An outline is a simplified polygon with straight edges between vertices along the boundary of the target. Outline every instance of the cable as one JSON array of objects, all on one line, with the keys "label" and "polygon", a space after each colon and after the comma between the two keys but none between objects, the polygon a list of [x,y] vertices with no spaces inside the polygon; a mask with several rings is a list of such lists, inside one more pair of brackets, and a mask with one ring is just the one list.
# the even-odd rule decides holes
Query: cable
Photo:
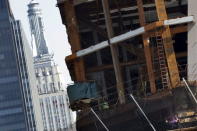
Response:
[{"label": "cable", "polygon": [[189,91],[189,92],[194,100],[197,106],[197,100],[195,96],[191,90],[185,79],[186,78],[183,78],[183,82],[184,82],[186,86],[185,86]]},{"label": "cable", "polygon": [[156,129],[153,125],[149,119],[146,115],[145,113],[140,106],[132,94],[130,94],[130,96],[133,100],[143,115],[153,130],[154,131],[156,131]]},{"label": "cable", "polygon": [[109,130],[107,127],[99,117],[93,109],[91,108],[92,113],[93,113],[103,126],[106,130],[106,131],[110,131]]}]

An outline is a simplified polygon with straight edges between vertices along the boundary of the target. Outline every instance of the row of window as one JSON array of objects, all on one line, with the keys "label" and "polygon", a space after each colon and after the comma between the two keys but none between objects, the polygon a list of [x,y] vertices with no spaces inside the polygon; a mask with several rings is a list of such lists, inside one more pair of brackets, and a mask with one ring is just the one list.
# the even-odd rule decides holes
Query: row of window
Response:
[{"label": "row of window", "polygon": [[[64,109],[66,109],[65,104],[66,100],[64,96],[52,96],[54,97],[50,97],[43,99],[40,100],[40,104],[42,109],[42,117],[44,122],[45,128],[46,129],[51,130],[56,128],[59,129],[68,127],[67,122],[66,114],[66,110]],[[49,127],[50,129],[47,128]]]}]

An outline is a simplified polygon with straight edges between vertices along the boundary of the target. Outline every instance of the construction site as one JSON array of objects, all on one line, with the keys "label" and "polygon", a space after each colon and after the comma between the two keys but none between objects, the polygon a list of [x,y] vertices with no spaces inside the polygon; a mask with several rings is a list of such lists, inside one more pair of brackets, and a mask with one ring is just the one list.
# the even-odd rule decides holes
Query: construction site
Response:
[{"label": "construction site", "polygon": [[77,131],[168,131],[197,131],[197,82],[197,27],[196,23],[197,15],[197,0],[58,0],[57,4],[62,18],[62,23],[66,26],[69,43],[73,54],[66,56],[65,61],[69,70],[72,80],[75,82],[67,87],[70,104],[70,108],[74,111],[77,111]]}]

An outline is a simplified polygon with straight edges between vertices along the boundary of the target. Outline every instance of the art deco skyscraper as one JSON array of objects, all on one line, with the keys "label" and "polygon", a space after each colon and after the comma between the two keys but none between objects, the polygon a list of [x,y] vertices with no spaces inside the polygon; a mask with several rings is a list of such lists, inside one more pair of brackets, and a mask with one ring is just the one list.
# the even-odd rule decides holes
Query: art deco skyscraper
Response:
[{"label": "art deco skyscraper", "polygon": [[39,3],[34,0],[32,0],[28,6],[28,14],[30,26],[32,35],[34,38],[37,51],[37,55],[40,56],[46,54],[50,53],[48,51],[48,47],[47,47],[44,35],[44,28],[42,19],[41,10],[39,7]]},{"label": "art deco skyscraper", "polygon": [[61,81],[60,78],[60,73],[59,73],[57,64],[54,62],[53,55],[49,53],[46,43],[44,35],[44,28],[42,19],[41,10],[39,6],[39,3],[34,0],[30,0],[32,1],[28,4],[28,14],[31,32],[35,42],[37,52],[37,56],[34,57],[34,67],[36,71],[37,84],[37,88],[39,93],[39,97],[42,114],[43,123],[45,131],[58,131],[62,130],[69,131],[73,131],[72,126],[70,112],[68,105],[67,92],[63,90],[63,86]]},{"label": "art deco skyscraper", "polygon": [[[33,66],[33,61],[31,52],[20,22],[15,20],[10,7],[8,0],[0,0],[0,131],[37,131],[38,129],[42,129],[42,125],[38,121],[42,120],[39,113],[40,109],[38,104],[39,102],[35,95],[38,94],[34,84],[35,80],[35,76]],[[35,109],[35,105],[38,105]]]}]

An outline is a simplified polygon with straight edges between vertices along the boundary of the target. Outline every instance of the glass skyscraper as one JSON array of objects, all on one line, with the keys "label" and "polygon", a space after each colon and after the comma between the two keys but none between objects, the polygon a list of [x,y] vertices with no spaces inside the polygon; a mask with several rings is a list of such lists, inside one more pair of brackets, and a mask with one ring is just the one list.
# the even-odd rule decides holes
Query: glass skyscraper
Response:
[{"label": "glass skyscraper", "polygon": [[[21,27],[20,21],[16,21],[13,16],[10,7],[8,0],[0,0],[0,131],[33,131],[42,130],[42,126],[39,121],[41,120],[41,116],[38,101],[36,98],[37,93],[35,85],[35,77],[34,73],[32,56],[31,51],[28,44],[23,31]],[[37,104],[34,109],[34,105]]]}]

